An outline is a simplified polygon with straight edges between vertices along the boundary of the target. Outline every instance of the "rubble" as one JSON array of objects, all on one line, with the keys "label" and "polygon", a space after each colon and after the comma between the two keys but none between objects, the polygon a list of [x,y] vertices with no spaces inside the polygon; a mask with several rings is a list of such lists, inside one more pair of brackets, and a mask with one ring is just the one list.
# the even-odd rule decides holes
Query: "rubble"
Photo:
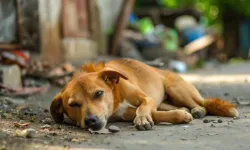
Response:
[{"label": "rubble", "polygon": [[51,118],[46,118],[41,121],[43,124],[52,124],[53,122]]}]

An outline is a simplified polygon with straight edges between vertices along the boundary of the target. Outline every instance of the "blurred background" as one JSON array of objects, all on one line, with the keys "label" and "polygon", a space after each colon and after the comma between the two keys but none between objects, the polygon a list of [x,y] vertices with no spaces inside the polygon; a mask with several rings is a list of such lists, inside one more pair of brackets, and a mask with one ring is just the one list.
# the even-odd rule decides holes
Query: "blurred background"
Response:
[{"label": "blurred background", "polygon": [[[250,0],[0,0],[0,150],[13,149],[28,149],[79,150],[84,147],[84,149],[136,149],[140,150],[151,149],[184,149],[188,150],[199,149],[225,149],[229,150],[242,149],[249,149],[250,130],[249,126],[250,120],[250,68],[249,54],[250,48]],[[55,124],[51,117],[49,108],[53,98],[71,78],[75,70],[85,63],[114,60],[121,58],[134,58],[154,67],[171,70],[177,73],[187,81],[193,83],[203,97],[217,97],[231,102],[239,108],[240,118],[220,118],[210,116],[203,120],[197,120],[193,123],[185,125],[178,125],[164,124],[158,126],[151,132],[136,132],[132,124],[121,123],[117,125],[122,128],[121,133],[111,136],[93,135],[73,126],[66,116],[63,124]],[[228,145],[220,143],[234,143]],[[33,138],[29,140],[22,137]]]},{"label": "blurred background", "polygon": [[0,0],[0,54],[1,72],[0,79],[3,87],[19,88],[28,86],[36,83],[24,80],[27,78],[44,79],[62,86],[67,82],[75,68],[89,61],[106,61],[123,57],[136,59],[156,67],[170,69],[179,73],[183,73],[202,68],[211,64],[215,65],[225,63],[240,63],[249,59],[250,41],[250,0],[114,0],[31,0],[27,1],[23,0]]}]

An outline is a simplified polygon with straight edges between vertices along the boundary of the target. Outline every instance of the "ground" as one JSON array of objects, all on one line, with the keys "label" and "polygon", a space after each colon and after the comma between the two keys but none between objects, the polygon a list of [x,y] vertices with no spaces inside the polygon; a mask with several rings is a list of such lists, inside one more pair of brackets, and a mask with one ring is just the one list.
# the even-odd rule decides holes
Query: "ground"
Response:
[{"label": "ground", "polygon": [[[246,150],[250,148],[250,103],[250,82],[248,74],[250,73],[250,63],[244,63],[240,64],[211,66],[204,69],[183,75],[184,78],[194,83],[204,97],[212,96],[225,99],[237,105],[240,112],[240,118],[227,118],[208,116],[202,119],[196,119],[191,123],[178,125],[164,124],[156,125],[152,131],[137,131],[131,123],[111,123],[121,128],[121,132],[105,135],[91,134],[72,125],[67,121],[62,125],[55,124],[49,120],[49,116],[48,108],[53,96],[61,89],[57,87],[53,87],[46,93],[42,95],[37,95],[27,98],[11,99],[14,103],[9,102],[9,100],[3,97],[0,98],[3,108],[0,107],[2,117],[0,120],[0,150],[15,150],[54,149],[52,150],[69,149],[75,150],[84,149],[136,149],[140,150],[153,149],[184,149],[188,150],[195,149],[222,149],[233,150],[237,149]],[[21,120],[32,123],[28,126],[34,129],[38,132],[34,138],[26,138],[16,136],[16,130],[20,128],[14,127],[14,122],[18,122]],[[46,124],[52,126],[45,129],[40,128]],[[33,104],[30,106],[23,105],[24,103]],[[15,108],[20,105],[24,107]],[[209,123],[203,123],[207,121]]]}]

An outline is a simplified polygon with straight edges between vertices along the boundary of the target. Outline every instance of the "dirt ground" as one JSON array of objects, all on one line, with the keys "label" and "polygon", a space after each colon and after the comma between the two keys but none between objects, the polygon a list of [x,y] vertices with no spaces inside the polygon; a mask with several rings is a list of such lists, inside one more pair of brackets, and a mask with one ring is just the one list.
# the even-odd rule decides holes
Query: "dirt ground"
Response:
[{"label": "dirt ground", "polygon": [[[214,66],[195,72],[201,78],[200,82],[194,83],[204,97],[212,96],[222,98],[237,104],[240,114],[240,118],[227,118],[207,116],[203,119],[196,119],[191,123],[178,125],[164,124],[156,125],[152,131],[137,131],[131,123],[112,123],[120,128],[121,132],[105,135],[91,134],[87,131],[74,127],[67,119],[63,125],[54,124],[51,120],[48,109],[51,99],[61,88],[52,87],[48,92],[42,95],[34,95],[28,98],[10,98],[0,97],[0,150],[20,150],[49,149],[54,150],[67,149],[76,150],[85,149],[89,150],[106,149],[136,149],[140,150],[155,149],[176,149],[174,150],[184,149],[188,150],[195,149],[201,149],[206,150],[219,149],[236,150],[234,149],[247,150],[250,146],[250,104],[250,80],[248,80],[248,74],[250,77],[250,63],[243,63],[245,64],[231,65]],[[14,126],[14,122],[20,122],[21,119],[23,123],[30,122],[28,128],[32,128],[36,130],[36,135],[32,138],[18,137],[18,130],[23,130]],[[202,82],[203,79],[214,76],[212,75],[230,75],[238,79],[232,82],[232,79],[225,77],[219,81],[211,82]],[[25,104],[32,104],[30,105],[23,105]]]}]

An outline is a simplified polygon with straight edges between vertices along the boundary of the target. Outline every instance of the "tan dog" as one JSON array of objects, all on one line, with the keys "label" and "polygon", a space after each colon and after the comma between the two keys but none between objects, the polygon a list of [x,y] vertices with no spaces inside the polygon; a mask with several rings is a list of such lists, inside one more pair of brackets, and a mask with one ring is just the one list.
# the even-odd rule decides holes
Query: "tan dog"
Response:
[{"label": "tan dog", "polygon": [[[167,122],[175,124],[180,123],[187,123],[192,121],[193,117],[198,118],[202,118],[208,113],[214,115],[232,117],[238,116],[238,111],[228,102],[217,99],[203,99],[195,87],[191,84],[185,81],[178,75],[172,72],[157,69],[132,59],[121,59],[112,61],[105,64],[103,63],[95,64],[91,63],[83,66],[80,72],[75,73],[72,79],[59,94],[57,94],[51,104],[50,110],[55,122],[59,123],[63,121],[64,112],[68,116],[73,123],[81,127],[86,127],[95,130],[102,130],[106,125],[108,119],[113,118],[125,121],[134,121],[135,127],[139,130],[150,130],[155,122]],[[187,111],[191,109],[191,114]]]}]

